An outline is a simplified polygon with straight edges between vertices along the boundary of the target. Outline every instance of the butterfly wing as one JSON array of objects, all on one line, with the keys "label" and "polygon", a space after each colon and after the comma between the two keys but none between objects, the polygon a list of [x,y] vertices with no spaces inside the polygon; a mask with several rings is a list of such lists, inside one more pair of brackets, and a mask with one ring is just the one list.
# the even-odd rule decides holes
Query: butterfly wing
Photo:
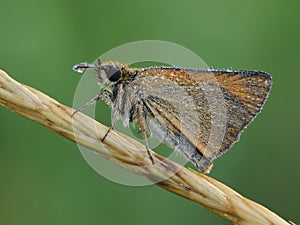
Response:
[{"label": "butterfly wing", "polygon": [[227,116],[226,120],[227,124],[227,127],[222,146],[218,155],[219,155],[228,150],[232,145],[235,142],[239,139],[241,133],[246,127],[258,114],[261,110],[269,94],[271,88],[272,82],[271,76],[265,72],[255,71],[248,71],[245,70],[241,71],[228,72],[224,71],[213,73],[216,79],[219,84],[223,94],[226,106],[227,112]]},{"label": "butterfly wing", "polygon": [[175,68],[160,67],[162,68],[150,68],[141,72],[135,80],[135,85],[138,85],[139,94],[144,103],[148,113],[146,118],[148,129],[177,152],[185,157],[202,170],[206,169],[216,157],[227,151],[239,138],[242,131],[253,119],[260,111],[268,95],[271,85],[271,76],[265,73],[256,71],[224,71],[190,70]]}]

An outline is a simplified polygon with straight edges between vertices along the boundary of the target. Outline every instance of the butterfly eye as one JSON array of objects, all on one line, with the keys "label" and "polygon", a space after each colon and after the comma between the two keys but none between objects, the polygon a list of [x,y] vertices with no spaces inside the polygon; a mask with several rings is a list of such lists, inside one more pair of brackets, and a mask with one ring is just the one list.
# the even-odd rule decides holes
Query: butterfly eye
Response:
[{"label": "butterfly eye", "polygon": [[119,80],[121,76],[121,72],[119,68],[115,67],[108,67],[103,70],[105,71],[107,78],[110,80],[108,81],[115,82]]}]

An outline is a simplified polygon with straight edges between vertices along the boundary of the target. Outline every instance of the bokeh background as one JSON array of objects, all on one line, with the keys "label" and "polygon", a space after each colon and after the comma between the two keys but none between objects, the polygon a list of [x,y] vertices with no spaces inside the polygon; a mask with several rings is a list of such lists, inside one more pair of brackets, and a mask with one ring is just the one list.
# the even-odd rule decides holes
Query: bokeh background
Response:
[{"label": "bokeh background", "polygon": [[[70,70],[74,64],[84,61],[92,61],[98,56],[119,45],[138,40],[153,39],[175,42],[192,50],[214,68],[255,69],[266,71],[273,75],[274,84],[270,97],[261,114],[244,132],[240,141],[220,159],[216,160],[214,169],[210,175],[228,185],[242,194],[266,206],[286,219],[300,223],[299,200],[300,181],[299,116],[299,98],[300,76],[299,72],[300,46],[300,1],[265,0],[241,1],[236,0],[188,1],[177,2],[156,0],[148,1],[68,1],[64,0],[40,1],[8,1],[0,0],[0,68],[5,70],[17,80],[41,90],[64,104],[71,106],[79,76]],[[41,126],[0,106],[0,224],[11,225],[58,224],[62,225],[103,224],[171,224],[175,225],[188,224],[232,224],[191,202],[155,186],[137,187],[124,186],[107,180],[92,170],[82,157],[76,145]],[[103,109],[102,122],[109,124],[109,111]]]}]

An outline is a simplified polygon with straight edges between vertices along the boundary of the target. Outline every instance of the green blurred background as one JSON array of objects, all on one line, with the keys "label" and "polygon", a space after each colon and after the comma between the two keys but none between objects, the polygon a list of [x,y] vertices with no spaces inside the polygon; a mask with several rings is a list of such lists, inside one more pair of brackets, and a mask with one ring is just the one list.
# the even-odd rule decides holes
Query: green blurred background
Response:
[{"label": "green blurred background", "polygon": [[[274,85],[269,99],[262,113],[244,132],[240,141],[220,159],[216,160],[214,169],[210,175],[228,185],[242,194],[266,206],[286,219],[300,223],[299,194],[300,187],[299,110],[299,98],[300,76],[298,72],[300,51],[300,29],[300,1],[257,0],[249,1],[228,0],[168,2],[155,0],[146,2],[138,1],[63,1],[59,0],[45,1],[2,1],[0,3],[0,68],[5,70],[17,80],[41,90],[65,104],[71,106],[77,83],[80,78],[71,69],[74,64],[84,61],[92,61],[98,56],[119,45],[138,40],[153,39],[174,42],[190,49],[199,55],[210,65],[216,68],[255,69],[266,71],[273,75]],[[232,224],[193,203],[155,186],[137,187],[123,186],[107,180],[99,175],[90,168],[82,157],[76,145],[41,126],[0,106],[0,224],[6,225],[65,224],[79,225],[84,224],[170,224],[174,225],[189,224]],[[100,120],[108,124],[109,113]]]}]

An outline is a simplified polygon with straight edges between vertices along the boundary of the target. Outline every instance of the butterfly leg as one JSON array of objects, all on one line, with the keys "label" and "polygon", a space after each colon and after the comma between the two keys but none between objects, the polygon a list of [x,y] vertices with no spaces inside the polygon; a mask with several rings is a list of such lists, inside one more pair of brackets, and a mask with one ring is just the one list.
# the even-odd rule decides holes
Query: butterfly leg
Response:
[{"label": "butterfly leg", "polygon": [[117,122],[119,117],[118,116],[114,116],[113,120],[111,125],[101,140],[103,143],[105,139],[111,130],[113,130],[116,124],[116,122]]},{"label": "butterfly leg", "polygon": [[[103,143],[105,139],[111,130],[113,130],[120,116],[120,114],[122,102],[123,94],[124,96],[123,86],[120,84],[118,87],[116,99],[115,99],[113,107],[113,118],[111,126],[109,128],[105,134],[102,139],[102,141]],[[98,61],[98,65],[100,63],[102,63]]]},{"label": "butterfly leg", "polygon": [[154,160],[152,155],[151,154],[147,137],[146,131],[145,114],[143,107],[143,104],[140,103],[138,107],[138,116],[140,128],[140,133],[141,131],[145,144],[146,148],[149,158],[151,161],[154,166]]},{"label": "butterfly leg", "polygon": [[100,93],[94,97],[89,101],[82,106],[77,109],[72,113],[72,117],[78,112],[82,111],[92,105],[96,102],[102,97],[103,93],[102,91],[101,93]]}]

